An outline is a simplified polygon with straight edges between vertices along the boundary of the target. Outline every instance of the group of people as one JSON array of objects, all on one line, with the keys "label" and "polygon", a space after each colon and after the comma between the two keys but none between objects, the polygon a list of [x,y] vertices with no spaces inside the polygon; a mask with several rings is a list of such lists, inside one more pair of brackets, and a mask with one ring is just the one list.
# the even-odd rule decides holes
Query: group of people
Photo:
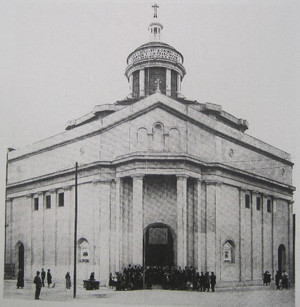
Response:
[{"label": "group of people", "polygon": [[[287,272],[283,270],[282,272],[278,270],[275,275],[275,289],[288,289],[289,287],[289,280]],[[263,281],[264,285],[268,286],[271,282],[271,275],[268,270],[263,275]]]},{"label": "group of people", "polygon": [[[114,277],[110,272],[109,281],[109,287],[118,290],[137,290],[146,288],[151,289],[153,285],[161,285],[162,289],[177,290],[191,290],[203,292],[215,291],[216,279],[216,275],[212,272],[200,273],[192,266],[183,268],[171,266],[146,266],[145,268],[139,265],[131,266],[130,264],[121,272],[116,272]],[[52,283],[52,275],[49,268],[47,274],[42,267],[41,272],[37,271],[34,279],[34,283],[36,286],[35,299],[39,299],[41,288],[45,286],[45,280],[46,280],[49,288]],[[275,280],[276,289],[288,289],[289,283],[288,274],[284,271],[276,271]],[[24,288],[24,273],[22,269],[19,269],[17,281],[17,288]],[[271,274],[267,270],[263,275],[263,283],[268,286],[271,282]],[[68,271],[65,276],[67,289],[71,289],[71,277]],[[92,272],[90,276],[90,281],[95,281],[94,272]],[[52,287],[56,286],[54,283]]]},{"label": "group of people", "polygon": [[[46,273],[42,267],[41,272],[41,273],[38,271],[37,270],[36,277],[34,283],[39,285],[38,286],[41,288],[41,287],[45,287],[45,281],[47,275],[47,283],[49,288],[52,283],[52,276],[49,268],[46,275]],[[24,271],[21,269],[20,268],[18,272],[17,282],[17,286],[18,290],[19,288],[23,289],[24,285]],[[38,276],[41,274],[41,277]],[[40,283],[39,281],[38,279],[40,279]]]},{"label": "group of people", "polygon": [[[52,283],[52,275],[50,271],[50,269],[49,268],[46,275],[46,273],[42,267],[41,272],[41,274],[38,270],[36,273],[36,275],[34,279],[34,284],[36,285],[35,298],[35,299],[39,299],[40,294],[42,286],[43,287],[45,287],[45,279],[47,280],[48,288],[50,288],[50,286]],[[71,277],[69,272],[67,272],[65,276],[66,282],[66,288],[69,289],[71,288]],[[52,288],[56,287],[55,286],[55,283],[53,283]]]},{"label": "group of people", "polygon": [[271,282],[271,274],[268,272],[270,271],[266,271],[263,275],[263,282],[267,287]]},{"label": "group of people", "polygon": [[144,268],[138,265],[132,266],[129,263],[128,267],[124,268],[123,272],[116,272],[114,277],[110,272],[109,282],[109,286],[118,290],[138,290],[144,288],[151,289],[153,285],[161,285],[162,289],[179,290],[191,290],[205,292],[210,290],[214,293],[216,282],[216,275],[212,272],[200,273],[193,267],[186,267],[183,269],[180,267],[177,268],[173,266],[148,266]]},{"label": "group of people", "polygon": [[287,273],[284,269],[281,273],[281,271],[277,271],[275,275],[275,281],[276,289],[288,289],[289,287],[289,278]]}]

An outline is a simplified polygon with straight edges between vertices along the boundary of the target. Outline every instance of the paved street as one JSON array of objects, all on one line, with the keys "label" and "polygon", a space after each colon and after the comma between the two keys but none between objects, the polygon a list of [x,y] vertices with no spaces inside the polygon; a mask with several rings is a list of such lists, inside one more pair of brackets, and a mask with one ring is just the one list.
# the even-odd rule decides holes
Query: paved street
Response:
[{"label": "paved street", "polygon": [[289,290],[274,290],[274,285],[270,286],[251,286],[240,288],[234,290],[227,288],[216,289],[215,293],[204,293],[188,291],[153,290],[131,291],[117,291],[105,288],[100,288],[99,290],[87,291],[80,284],[77,289],[77,298],[73,300],[73,289],[69,290],[65,290],[65,285],[61,283],[56,284],[55,288],[42,288],[41,295],[41,300],[37,301],[34,300],[34,287],[33,283],[25,283],[25,289],[16,289],[16,281],[4,281],[4,292],[1,306],[20,306],[24,307],[29,306],[72,306],[76,305],[81,306],[102,305],[106,307],[111,306],[137,305],[150,306],[228,306],[232,307],[237,306],[257,306],[262,305],[263,307],[272,306],[295,306],[294,298],[295,294],[294,288]]}]

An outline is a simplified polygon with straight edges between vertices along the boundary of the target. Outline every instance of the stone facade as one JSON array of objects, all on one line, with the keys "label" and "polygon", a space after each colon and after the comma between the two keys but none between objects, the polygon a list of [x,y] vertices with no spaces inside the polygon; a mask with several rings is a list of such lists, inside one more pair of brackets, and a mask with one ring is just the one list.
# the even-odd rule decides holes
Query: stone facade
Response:
[{"label": "stone facade", "polygon": [[[166,225],[172,234],[173,264],[180,266],[192,265],[203,271],[215,271],[219,281],[243,281],[260,280],[264,271],[269,270],[273,276],[278,267],[278,251],[280,244],[285,246],[284,266],[292,275],[292,192],[291,180],[292,164],[288,154],[255,139],[161,93],[156,93],[103,118],[80,126],[48,139],[9,153],[8,162],[6,256],[5,261],[19,266],[18,250],[21,243],[24,247],[24,260],[25,278],[32,279],[36,270],[42,267],[51,268],[55,279],[62,280],[66,271],[71,271],[73,264],[74,202],[74,162],[79,161],[78,202],[78,279],[83,280],[93,270],[102,283],[106,283],[109,272],[117,271],[130,264],[144,264],[143,239],[146,229],[155,224]],[[224,261],[224,250],[229,241],[230,261]],[[81,259],[80,250],[88,250],[88,259]],[[51,207],[47,208],[46,197],[51,198]],[[63,205],[58,202],[63,192]]]}]

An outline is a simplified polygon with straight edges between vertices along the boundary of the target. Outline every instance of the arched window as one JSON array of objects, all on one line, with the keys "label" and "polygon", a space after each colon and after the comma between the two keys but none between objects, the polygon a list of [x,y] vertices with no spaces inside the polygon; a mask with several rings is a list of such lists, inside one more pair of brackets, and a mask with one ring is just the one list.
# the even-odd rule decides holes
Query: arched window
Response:
[{"label": "arched window", "polygon": [[229,240],[225,242],[223,246],[223,261],[227,263],[234,263],[234,259],[235,253],[234,243],[230,240]]},{"label": "arched window", "polygon": [[153,127],[153,150],[164,150],[164,132],[163,125],[160,123],[155,123]]},{"label": "arched window", "polygon": [[148,147],[148,136],[147,129],[145,128],[139,128],[137,132],[137,150],[140,151],[147,151]]},{"label": "arched window", "polygon": [[82,262],[89,262],[90,258],[89,248],[89,244],[87,240],[83,238],[82,238],[78,240],[79,254],[79,261]]}]

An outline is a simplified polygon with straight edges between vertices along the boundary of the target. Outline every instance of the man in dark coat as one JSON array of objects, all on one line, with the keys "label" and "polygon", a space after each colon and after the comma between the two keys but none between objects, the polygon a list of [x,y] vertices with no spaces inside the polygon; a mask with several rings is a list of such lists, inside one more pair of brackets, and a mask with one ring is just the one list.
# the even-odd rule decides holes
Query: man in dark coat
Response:
[{"label": "man in dark coat", "polygon": [[213,293],[215,288],[216,282],[216,275],[214,275],[214,272],[211,272],[210,281],[212,291]]},{"label": "man in dark coat", "polygon": [[40,272],[38,271],[37,270],[36,275],[34,279],[34,282],[36,286],[35,297],[36,300],[39,299],[40,294],[42,285],[42,283],[41,279],[39,275],[40,275]]},{"label": "man in dark coat", "polygon": [[201,292],[205,291],[205,277],[203,273],[202,271],[199,279],[199,287]]},{"label": "man in dark coat", "polygon": [[47,281],[48,287],[49,289],[51,282],[52,284],[52,276],[50,270],[51,269],[48,269],[47,274]]},{"label": "man in dark coat", "polygon": [[41,272],[41,277],[42,283],[42,287],[45,287],[44,281],[46,276],[46,273],[42,267]]},{"label": "man in dark coat", "polygon": [[206,272],[205,275],[205,280],[204,289],[204,293],[207,289],[207,292],[209,292],[210,286],[210,279],[209,272]]}]

